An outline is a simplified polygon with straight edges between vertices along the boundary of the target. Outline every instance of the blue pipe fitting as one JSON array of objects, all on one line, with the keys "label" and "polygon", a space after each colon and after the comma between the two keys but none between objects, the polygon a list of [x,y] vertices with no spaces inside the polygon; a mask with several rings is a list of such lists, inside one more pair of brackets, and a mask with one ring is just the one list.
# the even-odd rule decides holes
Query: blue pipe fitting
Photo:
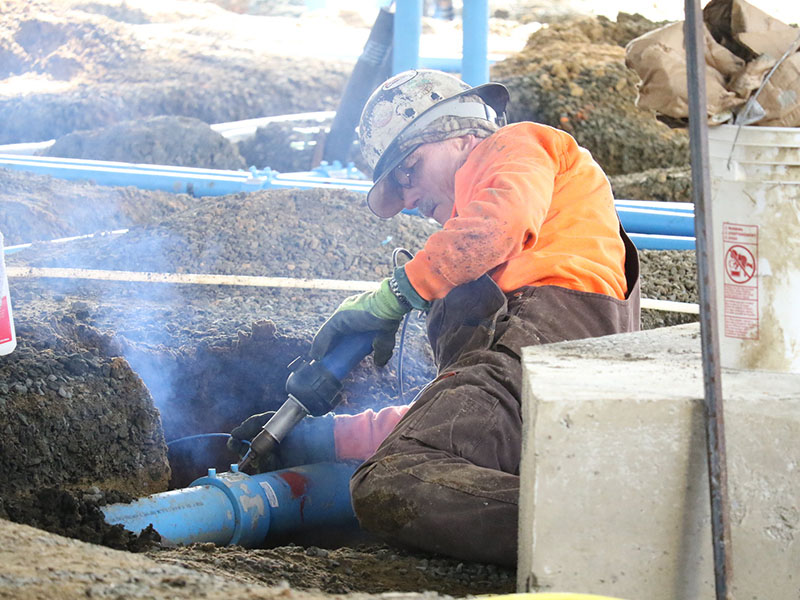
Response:
[{"label": "blue pipe fitting", "polygon": [[349,493],[349,480],[355,469],[355,463],[318,463],[251,476],[238,471],[237,465],[232,465],[230,472],[219,474],[213,469],[186,488],[149,496],[127,504],[119,503],[101,507],[108,524],[119,524],[137,534],[151,524],[166,544],[179,545],[200,542],[210,542],[220,545],[261,546],[269,534],[297,531],[327,524],[356,524]]}]

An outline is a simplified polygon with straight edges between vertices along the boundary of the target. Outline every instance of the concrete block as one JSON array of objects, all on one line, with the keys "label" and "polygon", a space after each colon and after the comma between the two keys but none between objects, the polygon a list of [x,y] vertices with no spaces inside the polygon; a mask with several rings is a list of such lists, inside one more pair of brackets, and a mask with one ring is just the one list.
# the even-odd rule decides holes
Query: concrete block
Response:
[{"label": "concrete block", "polygon": [[[521,478],[518,592],[551,591],[602,594],[629,600],[711,599],[715,598],[703,402],[703,378],[698,323],[524,349],[523,444]],[[800,374],[722,370],[731,517],[734,595],[738,599],[800,599]]]}]

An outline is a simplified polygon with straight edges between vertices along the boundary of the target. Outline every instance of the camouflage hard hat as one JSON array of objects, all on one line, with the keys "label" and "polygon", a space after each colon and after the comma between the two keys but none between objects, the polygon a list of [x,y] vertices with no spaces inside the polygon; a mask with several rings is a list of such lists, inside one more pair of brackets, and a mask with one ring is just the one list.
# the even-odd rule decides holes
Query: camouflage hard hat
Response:
[{"label": "camouflage hard hat", "polygon": [[493,83],[472,87],[456,77],[436,70],[417,69],[402,72],[387,80],[374,91],[366,103],[361,116],[359,128],[359,140],[362,153],[366,161],[373,170],[373,185],[367,197],[368,206],[378,217],[389,218],[402,210],[402,190],[387,176],[417,147],[426,141],[425,132],[436,127],[447,127],[449,122],[470,122],[503,124],[509,95],[504,85]]}]

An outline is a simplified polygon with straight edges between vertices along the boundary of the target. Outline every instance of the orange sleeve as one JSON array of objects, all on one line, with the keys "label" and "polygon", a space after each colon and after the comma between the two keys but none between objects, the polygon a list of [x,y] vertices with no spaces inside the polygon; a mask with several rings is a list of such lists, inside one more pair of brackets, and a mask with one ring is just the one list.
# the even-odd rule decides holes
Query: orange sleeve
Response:
[{"label": "orange sleeve", "polygon": [[337,460],[365,460],[371,456],[380,444],[384,440],[407,411],[409,406],[394,406],[382,409],[376,413],[371,409],[355,415],[336,415],[334,421],[334,436],[336,455]]},{"label": "orange sleeve", "polygon": [[553,285],[625,297],[624,248],[619,232],[619,225],[608,180],[588,152],[580,148],[571,136],[559,130],[533,123],[517,123],[503,128],[479,144],[456,174],[454,215],[426,243],[424,248],[404,267],[410,282],[421,296],[429,300],[443,297],[453,288],[489,272],[504,292],[528,285]]}]

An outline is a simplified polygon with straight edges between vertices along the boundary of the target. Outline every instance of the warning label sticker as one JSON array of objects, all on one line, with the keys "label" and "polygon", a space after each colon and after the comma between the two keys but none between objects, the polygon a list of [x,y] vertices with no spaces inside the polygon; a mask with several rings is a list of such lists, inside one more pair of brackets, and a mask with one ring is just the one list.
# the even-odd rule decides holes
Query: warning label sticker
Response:
[{"label": "warning label sticker", "polygon": [[757,276],[758,262],[758,226],[729,223],[723,224],[724,296],[724,335],[728,337],[747,339],[758,339],[759,331],[758,280]]},{"label": "warning label sticker", "polygon": [[260,485],[264,491],[268,499],[268,502],[271,507],[274,508],[278,507],[279,503],[277,496],[274,490],[270,484],[266,481],[261,481]]}]

